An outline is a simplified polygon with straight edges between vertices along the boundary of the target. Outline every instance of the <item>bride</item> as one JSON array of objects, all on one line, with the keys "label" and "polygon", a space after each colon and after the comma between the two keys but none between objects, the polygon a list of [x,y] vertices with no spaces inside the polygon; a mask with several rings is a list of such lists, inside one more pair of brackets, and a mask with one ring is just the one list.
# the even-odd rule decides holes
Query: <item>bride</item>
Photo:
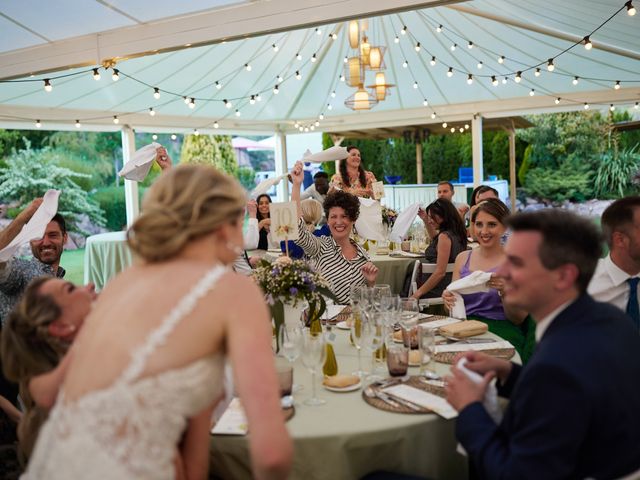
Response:
[{"label": "bride", "polygon": [[235,384],[250,424],[250,448],[255,479],[287,477],[293,451],[280,410],[278,384],[272,359],[270,322],[262,296],[254,282],[228,269],[242,249],[242,216],[246,199],[237,182],[209,167],[185,164],[162,175],[150,189],[143,203],[143,212],[128,232],[129,245],[143,261],[122,273],[102,291],[66,359],[56,370],[32,384],[34,394],[46,404],[47,393],[60,388],[48,421],[42,429],[24,479],[68,479],[79,478],[124,479],[207,478],[211,410],[222,393],[224,356],[228,356],[235,372]]}]

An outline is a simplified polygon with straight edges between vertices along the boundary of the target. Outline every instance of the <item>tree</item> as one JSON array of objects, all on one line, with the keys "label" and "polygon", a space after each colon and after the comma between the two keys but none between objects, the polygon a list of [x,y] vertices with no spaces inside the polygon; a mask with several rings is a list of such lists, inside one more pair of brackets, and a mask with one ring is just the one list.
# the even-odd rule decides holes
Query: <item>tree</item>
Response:
[{"label": "tree", "polygon": [[218,144],[220,155],[219,159],[217,163],[217,168],[229,174],[238,177],[238,164],[234,149],[233,149],[231,136],[227,135],[216,135],[214,138]]},{"label": "tree", "polygon": [[196,163],[210,165],[221,171],[236,176],[238,167],[237,162],[231,143],[231,137],[227,136],[195,135],[188,135],[184,141],[181,154],[181,163]]}]

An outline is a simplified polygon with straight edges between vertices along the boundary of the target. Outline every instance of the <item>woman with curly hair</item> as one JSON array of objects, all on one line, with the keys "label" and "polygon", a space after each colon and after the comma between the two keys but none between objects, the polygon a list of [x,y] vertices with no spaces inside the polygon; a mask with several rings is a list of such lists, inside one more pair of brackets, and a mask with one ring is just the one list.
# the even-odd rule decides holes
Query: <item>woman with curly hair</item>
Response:
[{"label": "woman with curly hair", "polygon": [[328,194],[323,205],[325,212],[331,236],[316,237],[305,228],[300,201],[300,188],[303,178],[302,162],[297,162],[291,173],[293,184],[291,199],[297,203],[299,219],[299,238],[295,241],[311,259],[315,266],[329,283],[332,291],[340,304],[347,304],[350,300],[351,285],[374,285],[378,272],[377,267],[371,262],[367,253],[356,243],[350,237],[353,226],[359,215],[359,201],[357,197],[349,193],[339,190]]},{"label": "woman with curly hair", "polygon": [[347,146],[348,155],[346,159],[340,161],[339,166],[339,173],[334,174],[330,183],[330,192],[337,190],[341,190],[359,197],[373,198],[373,189],[372,184],[377,181],[373,173],[364,169],[362,163],[360,152],[355,146]]}]

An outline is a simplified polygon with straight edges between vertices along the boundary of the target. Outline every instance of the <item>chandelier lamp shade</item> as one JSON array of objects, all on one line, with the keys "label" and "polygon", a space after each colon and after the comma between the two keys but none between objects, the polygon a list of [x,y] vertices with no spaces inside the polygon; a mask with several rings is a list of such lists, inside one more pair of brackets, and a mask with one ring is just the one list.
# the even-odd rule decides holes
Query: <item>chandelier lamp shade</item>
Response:
[{"label": "chandelier lamp shade", "polygon": [[390,94],[389,89],[396,85],[386,83],[386,80],[384,72],[377,72],[375,79],[375,84],[366,86],[370,88],[372,94],[376,99],[377,101],[381,101],[385,100],[386,96]]},{"label": "chandelier lamp shade", "polygon": [[349,57],[347,63],[345,66],[345,72],[346,82],[349,86],[356,87],[360,86],[364,83],[365,75],[365,67],[361,60],[361,56]]},{"label": "chandelier lamp shade", "polygon": [[384,55],[386,51],[386,47],[382,46],[375,46],[370,48],[369,57],[369,61],[368,68],[373,71],[383,70],[387,67],[384,63]]},{"label": "chandelier lamp shade", "polygon": [[370,56],[371,46],[366,35],[363,35],[362,41],[360,44],[360,56],[363,66],[367,67],[370,63]]},{"label": "chandelier lamp shade", "polygon": [[359,85],[358,90],[352,95],[347,98],[344,103],[347,107],[351,109],[356,111],[363,110],[369,110],[379,102],[376,97],[372,95],[365,89],[363,85]]},{"label": "chandelier lamp shade", "polygon": [[349,40],[350,47],[353,49],[357,49],[359,45],[359,24],[357,20],[353,20],[349,22],[349,28],[348,32]]}]

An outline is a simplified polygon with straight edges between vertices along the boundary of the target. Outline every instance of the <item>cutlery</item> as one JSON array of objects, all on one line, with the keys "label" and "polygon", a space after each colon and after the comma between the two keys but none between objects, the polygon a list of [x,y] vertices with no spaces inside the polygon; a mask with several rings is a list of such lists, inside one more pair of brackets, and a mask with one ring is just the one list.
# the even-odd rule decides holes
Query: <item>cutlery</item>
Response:
[{"label": "cutlery", "polygon": [[371,386],[368,386],[364,391],[365,395],[370,398],[377,398],[383,401],[388,404],[397,408],[401,406],[399,403],[392,399],[387,395],[377,390]]}]

